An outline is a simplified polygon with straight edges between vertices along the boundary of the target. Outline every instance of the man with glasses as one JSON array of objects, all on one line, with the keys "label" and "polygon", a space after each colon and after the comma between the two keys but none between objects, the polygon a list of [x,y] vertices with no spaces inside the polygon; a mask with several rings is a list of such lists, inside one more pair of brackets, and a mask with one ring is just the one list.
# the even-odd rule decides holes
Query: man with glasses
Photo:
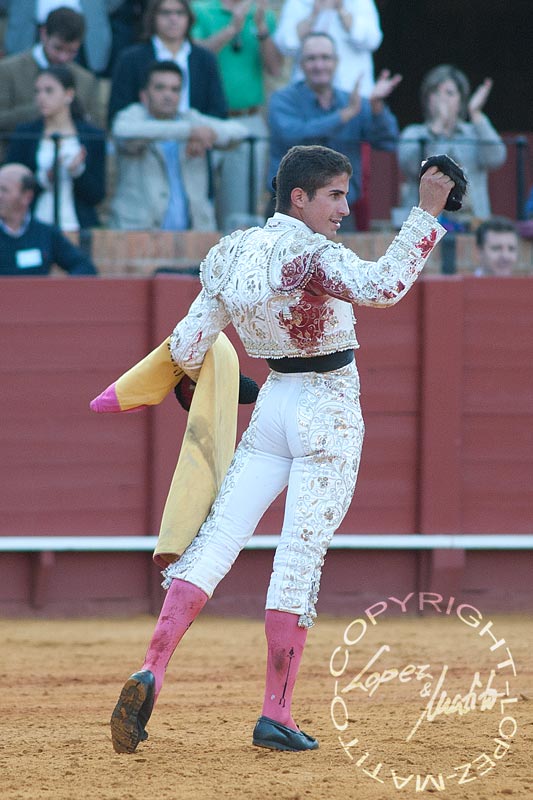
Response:
[{"label": "man with glasses", "polygon": [[334,41],[329,35],[321,33],[311,33],[303,39],[300,60],[305,79],[274,92],[269,105],[268,121],[270,130],[270,160],[268,174],[268,186],[274,176],[285,153],[295,144],[321,144],[341,152],[349,158],[353,172],[350,181],[348,202],[351,207],[359,196],[361,188],[361,161],[360,148],[361,142],[368,142],[373,148],[391,151],[395,149],[398,137],[398,125],[395,117],[384,102],[401,80],[400,74],[392,76],[385,69],[379,76],[369,98],[362,97],[360,93],[360,77],[356,78],[354,87],[351,93],[338,89],[333,82],[338,60]]}]

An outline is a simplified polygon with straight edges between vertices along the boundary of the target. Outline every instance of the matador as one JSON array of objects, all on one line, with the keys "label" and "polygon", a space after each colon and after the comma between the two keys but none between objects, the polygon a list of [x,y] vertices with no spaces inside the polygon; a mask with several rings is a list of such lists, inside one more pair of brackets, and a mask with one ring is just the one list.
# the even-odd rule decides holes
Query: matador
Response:
[{"label": "matador", "polygon": [[359,396],[361,390],[353,351],[358,347],[355,331],[354,306],[390,307],[402,299],[417,279],[429,256],[445,232],[437,220],[455,183],[434,165],[420,177],[419,200],[389,248],[376,262],[365,261],[335,239],[343,218],[349,214],[347,196],[351,165],[346,157],[328,148],[315,145],[291,147],[281,162],[276,179],[276,211],[264,226],[234,232],[214,245],[201,265],[201,291],[169,339],[172,362],[195,382],[207,354],[222,330],[232,323],[248,355],[266,360],[271,371],[260,390],[250,423],[240,441],[206,519],[183,554],[164,569],[165,600],[142,667],[125,682],[111,719],[112,744],[118,753],[132,753],[147,736],[146,725],[162,687],[166,667],[178,643],[229,570],[272,501],[287,487],[283,522],[266,597],[265,628],[267,644],[266,680],[263,707],[252,734],[252,744],[272,749],[296,751],[317,749],[317,739],[301,730],[292,718],[291,699],[308,631],[314,622],[322,567],[328,546],[348,509],[356,484],[364,432]]}]

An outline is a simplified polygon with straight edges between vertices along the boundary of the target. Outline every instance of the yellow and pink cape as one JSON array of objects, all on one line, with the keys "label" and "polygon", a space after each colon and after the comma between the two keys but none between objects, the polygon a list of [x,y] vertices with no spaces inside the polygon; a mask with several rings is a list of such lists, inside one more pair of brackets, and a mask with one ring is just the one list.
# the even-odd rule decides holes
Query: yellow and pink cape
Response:
[{"label": "yellow and pink cape", "polygon": [[[226,336],[221,332],[204,360],[193,396],[184,437],[162,517],[158,541],[153,557],[158,565],[165,566],[178,558],[194,538],[209,512],[229,466],[235,449],[239,385],[239,364],[236,352]],[[91,402],[91,409],[99,411],[131,411],[139,407],[159,404],[172,390],[186,374],[171,360],[168,338]],[[115,399],[114,407],[106,406],[106,399],[113,391]]]}]

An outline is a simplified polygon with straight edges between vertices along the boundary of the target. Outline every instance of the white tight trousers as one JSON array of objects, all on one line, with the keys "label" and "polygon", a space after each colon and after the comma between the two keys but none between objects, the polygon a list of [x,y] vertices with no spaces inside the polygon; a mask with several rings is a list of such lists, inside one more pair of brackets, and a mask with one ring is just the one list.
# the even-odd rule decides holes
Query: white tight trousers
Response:
[{"label": "white tight trousers", "polygon": [[250,423],[241,440],[211,511],[196,537],[178,561],[166,568],[164,586],[168,587],[173,578],[180,578],[197,586],[210,597],[253,533],[260,519],[275,498],[288,486],[283,525],[280,540],[276,550],[265,608],[299,614],[299,626],[310,627],[316,616],[315,608],[324,558],[332,536],[344,517],[352,499],[358,473],[364,430],[359,400],[359,381],[355,361],[346,366],[328,373],[271,373],[261,390]]}]

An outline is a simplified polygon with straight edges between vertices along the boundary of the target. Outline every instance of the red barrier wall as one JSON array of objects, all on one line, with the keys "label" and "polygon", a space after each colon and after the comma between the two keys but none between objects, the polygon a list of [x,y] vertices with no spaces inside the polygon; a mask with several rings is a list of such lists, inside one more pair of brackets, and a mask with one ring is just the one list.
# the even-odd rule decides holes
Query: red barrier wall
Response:
[{"label": "red barrier wall", "polygon": [[[357,353],[367,431],[357,493],[339,533],[532,533],[533,486],[533,282],[530,278],[484,279],[430,276],[420,282],[398,306],[385,310],[360,308],[357,327],[361,348]],[[152,279],[2,279],[0,296],[2,343],[0,364],[3,392],[0,535],[143,535],[156,533],[186,417],[172,396],[159,407],[138,414],[96,415],[88,410],[88,401],[168,334],[198,291],[197,279],[178,276],[158,276]],[[348,612],[350,603],[372,601],[386,593],[424,589],[461,591],[463,596],[479,597],[480,591],[491,606],[502,609],[532,605],[530,554],[345,552],[330,552],[326,563],[321,600],[323,610]],[[0,554],[0,610],[9,613],[118,613],[157,608],[160,599],[159,576],[148,555]],[[259,613],[269,575],[272,553],[244,552],[210,604],[214,610]],[[257,534],[279,532],[283,504],[280,499],[261,521]],[[232,332],[244,372],[262,381],[267,373],[265,363],[247,358]],[[252,409],[241,407],[239,430],[247,423]]]}]

